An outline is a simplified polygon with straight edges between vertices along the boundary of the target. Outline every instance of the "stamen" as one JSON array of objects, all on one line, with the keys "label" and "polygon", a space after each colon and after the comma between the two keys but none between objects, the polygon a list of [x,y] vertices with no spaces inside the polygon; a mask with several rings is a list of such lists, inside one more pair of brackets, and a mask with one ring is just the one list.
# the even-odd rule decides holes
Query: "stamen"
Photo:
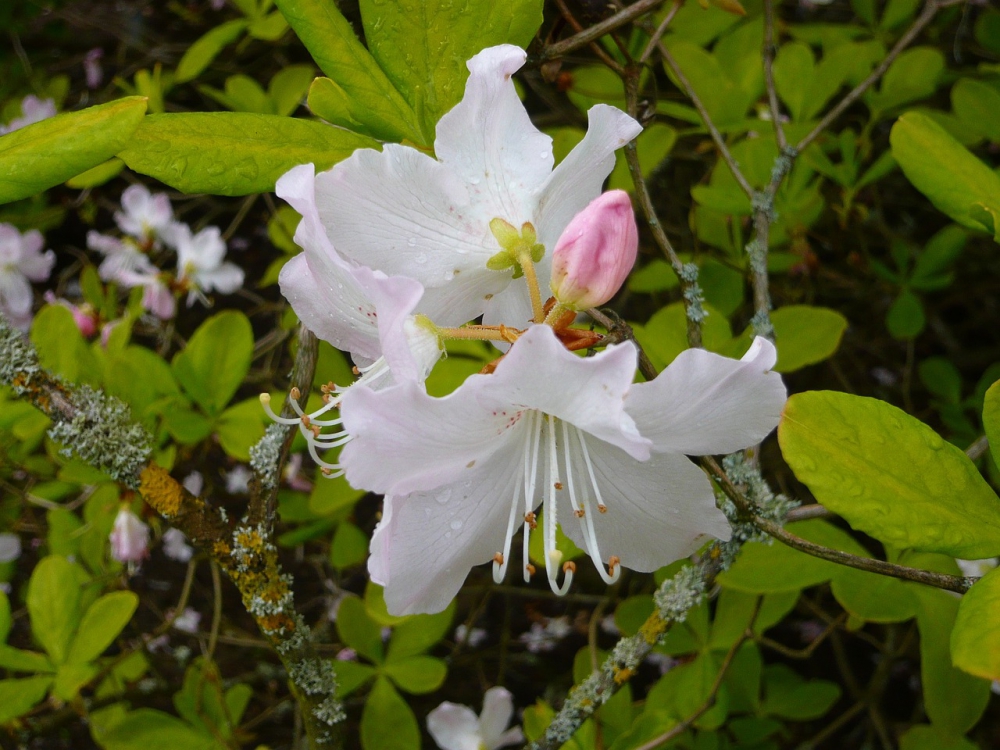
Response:
[{"label": "stamen", "polygon": [[573,576],[573,570],[564,569],[564,578],[562,586],[558,585],[556,581],[558,565],[564,555],[556,547],[557,512],[556,487],[559,483],[557,474],[558,470],[558,459],[555,428],[555,418],[551,415],[545,415],[547,427],[547,440],[548,444],[547,459],[548,480],[544,502],[545,530],[545,546],[548,563],[546,567],[550,588],[556,595],[564,595],[568,592]]},{"label": "stamen", "polygon": [[525,571],[527,579],[535,575],[536,569],[534,565],[530,563],[525,565]]},{"label": "stamen", "polygon": [[[574,512],[580,522],[587,552],[605,583],[610,585],[618,580],[620,573],[612,564],[606,573],[601,557],[592,515],[586,512],[589,507],[590,494],[584,482],[580,508]],[[607,508],[600,501],[600,492],[584,440],[582,432],[579,428],[574,428],[581,447],[581,452],[584,456],[590,482],[599,501],[598,510],[603,513]],[[564,421],[564,453],[572,505],[576,506],[573,481],[573,472],[570,461],[571,454],[570,433]]]},{"label": "stamen", "polygon": [[494,555],[493,560],[495,564],[500,565],[504,565],[504,555],[498,552]]},{"label": "stamen", "polygon": [[[530,560],[530,530],[537,528],[537,524],[534,520],[535,515],[533,511],[535,487],[535,479],[538,463],[538,451],[540,446],[542,421],[540,413],[531,409],[526,416],[526,427],[530,432],[526,445],[524,457],[524,486],[525,508],[525,521],[522,538],[523,560]],[[530,574],[525,570],[523,578],[526,583],[530,581]]]},{"label": "stamen", "polygon": [[269,393],[261,393],[259,398],[263,408],[268,417],[277,423],[291,426],[299,424],[299,418],[287,418],[277,415],[272,409],[270,405],[271,398]]},{"label": "stamen", "polygon": [[534,512],[530,512],[525,514],[524,519],[528,526],[530,530],[535,530],[537,527],[537,517]]}]

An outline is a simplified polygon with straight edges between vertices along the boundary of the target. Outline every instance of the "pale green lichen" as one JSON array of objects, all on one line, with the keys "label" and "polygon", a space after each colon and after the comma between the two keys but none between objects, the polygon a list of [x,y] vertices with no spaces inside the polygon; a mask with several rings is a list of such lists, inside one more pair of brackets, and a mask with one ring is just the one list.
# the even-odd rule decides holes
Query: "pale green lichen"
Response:
[{"label": "pale green lichen", "polygon": [[699,267],[692,262],[682,265],[679,276],[684,283],[683,295],[685,300],[686,317],[694,323],[701,323],[710,314],[703,308],[704,298],[703,291],[698,282],[699,274]]},{"label": "pale green lichen", "polygon": [[286,436],[288,428],[276,423],[268,426],[264,436],[250,449],[250,466],[260,481],[262,488],[269,490],[277,487],[279,479],[279,468],[281,452]]},{"label": "pale green lichen", "polygon": [[47,435],[65,447],[60,452],[67,456],[75,453],[86,463],[102,470],[115,480],[134,490],[139,489],[139,475],[149,462],[152,440],[148,433],[139,425],[133,422],[129,408],[121,401],[83,384],[73,391],[71,403],[75,412],[70,419],[56,420]]},{"label": "pale green lichen", "polygon": [[25,387],[37,373],[41,370],[34,350],[24,336],[9,325],[4,316],[0,314],[0,383],[11,386],[17,378],[20,384],[12,389],[16,394],[21,395],[26,391]]}]

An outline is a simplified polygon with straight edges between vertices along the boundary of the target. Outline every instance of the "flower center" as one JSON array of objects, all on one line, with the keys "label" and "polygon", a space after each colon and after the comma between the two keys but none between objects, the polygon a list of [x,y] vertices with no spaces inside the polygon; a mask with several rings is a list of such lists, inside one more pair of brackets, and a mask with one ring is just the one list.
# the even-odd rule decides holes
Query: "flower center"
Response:
[{"label": "flower center", "polygon": [[[570,506],[579,524],[586,549],[604,581],[608,584],[616,582],[620,576],[619,557],[610,556],[607,571],[599,550],[594,523],[594,508],[600,515],[608,511],[587,446],[585,432],[553,416],[534,410],[525,412],[524,423],[528,434],[524,442],[523,460],[520,469],[521,481],[515,483],[503,551],[496,554],[493,563],[493,578],[498,584],[505,578],[518,517],[523,518],[523,541],[524,581],[528,582],[536,570],[530,562],[529,551],[530,531],[537,530],[536,493],[540,490],[543,512],[543,534],[547,576],[552,592],[563,596],[569,589],[577,566],[571,561],[562,563],[564,577],[562,585],[557,583],[558,570],[563,554],[556,546],[556,533],[558,522],[559,492],[567,492]],[[522,496],[524,501],[522,517],[520,512]]]}]

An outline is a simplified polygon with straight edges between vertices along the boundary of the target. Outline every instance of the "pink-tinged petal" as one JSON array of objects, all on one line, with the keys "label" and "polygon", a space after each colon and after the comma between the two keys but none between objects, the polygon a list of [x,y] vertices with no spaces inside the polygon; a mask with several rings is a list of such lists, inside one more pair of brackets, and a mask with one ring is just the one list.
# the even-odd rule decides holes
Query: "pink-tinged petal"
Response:
[{"label": "pink-tinged petal", "polygon": [[[725,539],[730,538],[730,527],[724,515],[716,508],[714,494],[707,476],[686,457],[676,454],[654,454],[648,461],[637,461],[612,445],[585,436],[587,449],[601,498],[607,509],[603,514],[595,510],[595,493],[590,489],[589,518],[593,522],[599,556],[605,564],[611,556],[617,556],[625,568],[642,572],[650,572],[693,553],[710,537]],[[587,550],[585,530],[588,517],[576,518],[570,505],[568,491],[559,492],[559,521],[565,534],[580,547]],[[591,485],[584,458],[574,439],[573,471],[576,496]]]},{"label": "pink-tinged petal", "polygon": [[497,366],[489,386],[490,397],[518,407],[532,408],[566,421],[594,436],[618,446],[637,458],[644,459],[649,455],[649,441],[637,432],[633,419],[624,411],[624,400],[634,377],[636,364],[636,350],[630,342],[614,345],[591,357],[580,357],[565,349],[549,326],[536,325],[523,334]]},{"label": "pink-tinged petal", "polygon": [[[509,281],[511,275],[486,271],[485,261],[499,250],[488,226],[490,218],[470,205],[466,186],[447,167],[415,149],[389,144],[380,152],[365,148],[316,177],[316,200],[323,225],[337,250],[349,259],[387,274],[413,277],[426,288],[425,302],[430,302],[435,288],[453,284],[453,280],[471,284],[474,292],[451,302],[452,309],[445,317],[434,321],[443,325],[458,325],[482,313],[484,294],[500,291]],[[482,277],[495,282],[492,288],[482,289]]]},{"label": "pink-tinged petal", "polygon": [[112,557],[120,562],[138,562],[146,557],[149,540],[149,527],[145,524],[131,511],[127,505],[123,505],[116,516],[110,536]]},{"label": "pink-tinged petal", "polygon": [[779,374],[769,371],[777,359],[774,345],[758,336],[742,360],[735,360],[700,349],[686,349],[653,381],[633,386],[626,400],[626,411],[634,418],[640,433],[651,440],[655,451],[669,451],[694,455],[702,455],[730,453],[760,442],[777,425],[788,394]]},{"label": "pink-tinged petal", "polygon": [[494,750],[500,746],[498,742],[509,725],[514,712],[513,698],[510,692],[502,687],[493,687],[486,691],[483,701],[483,707],[479,720],[480,730],[482,741],[488,750]]},{"label": "pink-tinged petal", "polygon": [[21,256],[21,235],[17,228],[10,224],[0,223],[0,266],[5,266],[15,264],[18,262]]},{"label": "pink-tinged petal", "polygon": [[344,428],[353,438],[342,450],[339,459],[352,486],[386,494],[404,494],[432,489],[465,477],[469,468],[484,463],[507,442],[520,423],[521,414],[514,408],[505,408],[488,387],[493,376],[473,375],[456,391],[444,398],[432,398],[414,381],[405,381],[378,392],[362,387],[349,388],[344,395],[340,410]]},{"label": "pink-tinged petal", "polygon": [[221,237],[221,231],[219,227],[211,226],[199,231],[197,235],[192,235],[189,228],[185,225],[174,225],[173,237],[176,242],[176,246],[178,257],[178,268],[183,272],[189,266],[197,271],[215,269],[221,264],[226,252],[226,243]]},{"label": "pink-tinged petal", "polygon": [[25,277],[17,271],[8,271],[0,268],[0,308],[8,315],[13,318],[20,318],[30,315],[33,303],[33,295],[30,285]]},{"label": "pink-tinged petal", "polygon": [[381,356],[375,308],[353,275],[354,267],[345,261],[334,248],[320,219],[316,204],[314,165],[309,164],[296,167],[278,179],[275,192],[304,217],[296,230],[294,240],[305,252],[289,261],[279,274],[279,287],[301,320],[318,336],[338,348],[371,362]]},{"label": "pink-tinged petal", "polygon": [[511,76],[525,64],[525,51],[511,45],[501,45],[485,49],[467,62],[470,73],[463,99],[439,120],[436,132],[435,151],[439,159],[470,186],[472,202],[483,205],[489,215],[487,220],[500,217],[515,225],[534,220],[534,196],[548,178],[553,166],[552,139],[535,128],[517,94]]},{"label": "pink-tinged petal", "polygon": [[381,351],[396,381],[407,380],[423,382],[427,373],[423,371],[425,363],[416,361],[411,345],[407,322],[423,295],[423,288],[415,279],[399,276],[388,277],[383,273],[361,266],[352,270],[354,278],[376,309]]},{"label": "pink-tinged petal", "polygon": [[[379,541],[378,559],[374,564],[374,575],[384,581],[384,596],[389,612],[396,615],[439,612],[448,606],[460,589],[472,567],[489,562],[497,552],[502,552],[513,499],[522,484],[521,474],[515,469],[522,464],[528,430],[520,429],[511,439],[502,441],[499,450],[469,467],[462,467],[457,478],[430,491],[392,497],[391,515]],[[518,504],[518,513],[523,513],[523,503]]]},{"label": "pink-tinged petal", "polygon": [[145,285],[142,302],[144,308],[162,320],[171,320],[176,314],[176,299],[170,289],[154,278]]},{"label": "pink-tinged petal", "polygon": [[43,253],[41,250],[44,244],[44,239],[39,231],[33,230],[23,236],[23,251],[21,259],[18,265],[19,270],[33,282],[42,282],[48,279],[56,260],[55,252],[49,249]]},{"label": "pink-tinged petal", "polygon": [[542,189],[539,200],[537,229],[539,239],[550,252],[564,229],[574,217],[601,193],[603,183],[614,167],[616,150],[638,135],[643,130],[638,123],[619,109],[599,103],[588,111],[588,130],[586,136],[554,170]]},{"label": "pink-tinged petal", "polygon": [[427,728],[435,742],[441,750],[480,750],[480,741],[476,714],[469,707],[445,701],[427,715]]}]

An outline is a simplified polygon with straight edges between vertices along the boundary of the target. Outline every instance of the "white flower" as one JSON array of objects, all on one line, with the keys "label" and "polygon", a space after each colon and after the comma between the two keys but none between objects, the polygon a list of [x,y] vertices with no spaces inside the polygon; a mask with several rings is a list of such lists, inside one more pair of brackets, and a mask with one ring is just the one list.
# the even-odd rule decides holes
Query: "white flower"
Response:
[{"label": "white flower", "polygon": [[175,528],[170,528],[163,534],[162,541],[164,554],[171,559],[180,562],[187,562],[191,560],[194,552],[193,548],[187,544],[187,538],[183,532]]},{"label": "white flower", "polygon": [[636,362],[636,347],[626,342],[584,359],[566,350],[548,325],[528,328],[490,375],[474,375],[447,398],[434,399],[411,381],[380,391],[353,387],[342,397],[341,416],[351,440],[339,457],[352,485],[386,494],[383,517],[372,539],[369,573],[383,587],[389,611],[395,615],[441,611],[459,590],[470,567],[492,560],[495,581],[504,579],[513,536],[519,525],[524,527],[524,579],[536,572],[528,560],[528,533],[537,526],[535,510],[543,504],[546,574],[553,592],[566,593],[576,566],[571,561],[562,566],[566,579],[556,583],[562,555],[556,547],[556,527],[561,517],[563,531],[590,555],[604,581],[613,583],[623,566],[647,573],[694,552],[707,536],[729,539],[729,524],[717,506],[710,480],[686,456],[729,452],[758,442],[776,426],[786,394],[779,375],[768,372],[777,358],[773,344],[758,338],[742,361],[733,360],[700,350],[687,350],[653,382],[632,385]]},{"label": "white flower", "polygon": [[189,306],[198,298],[204,299],[204,294],[214,290],[224,294],[230,294],[243,286],[244,272],[237,265],[224,261],[226,246],[218,227],[208,227],[193,235],[187,224],[174,224],[170,232],[170,241],[176,249],[178,257],[178,284],[190,290],[187,302]]},{"label": "white flower", "polygon": [[988,558],[976,560],[955,559],[963,575],[967,577],[980,577],[984,576],[1000,564],[1000,558]]},{"label": "white flower", "polygon": [[142,242],[154,243],[159,240],[166,240],[170,237],[175,225],[172,208],[168,196],[163,193],[152,194],[143,184],[134,184],[125,189],[121,198],[122,211],[114,213],[115,221],[122,232]]},{"label": "white flower", "polygon": [[537,654],[553,650],[560,641],[572,632],[572,627],[567,617],[563,616],[549,619],[544,625],[539,622],[532,623],[530,630],[521,634],[519,640],[525,644],[528,651]]},{"label": "white flower", "polygon": [[192,608],[186,607],[182,613],[173,620],[172,627],[183,632],[194,634],[198,632],[198,627],[202,617],[201,614]]},{"label": "white flower", "polygon": [[245,464],[238,464],[230,471],[225,475],[226,485],[226,491],[230,494],[234,495],[239,494],[247,494],[249,491],[249,483],[252,478],[252,472]]},{"label": "white flower", "polygon": [[53,99],[41,99],[33,95],[28,95],[21,102],[22,116],[12,119],[7,126],[0,125],[0,135],[12,132],[27,126],[55,116],[56,108]]},{"label": "white flower", "polygon": [[5,532],[0,534],[0,563],[8,563],[16,560],[21,556],[22,548],[20,537],[16,534]]},{"label": "white flower", "polygon": [[510,284],[515,268],[495,262],[502,248],[490,225],[496,220],[523,230],[529,224],[533,238],[549,252],[536,261],[539,288],[548,290],[552,248],[571,219],[601,193],[602,184],[614,165],[614,151],[636,136],[642,128],[622,111],[602,104],[590,109],[587,136],[554,171],[551,138],[534,128],[515,90],[511,76],[524,64],[525,51],[503,44],[483,51],[468,61],[470,74],[462,101],[438,121],[434,146],[436,159],[408,146],[386,144],[381,151],[362,149],[315,178],[319,216],[334,247],[348,259],[392,275],[412,276],[426,289],[420,310],[440,325],[459,325],[484,313],[484,324],[504,323],[522,328],[533,316],[533,306],[524,284]]},{"label": "white flower", "polygon": [[483,710],[479,717],[467,706],[444,701],[427,716],[427,728],[440,750],[491,750],[523,742],[525,737],[519,727],[507,729],[514,711],[512,695],[503,687],[495,687],[486,691],[483,701]]},{"label": "white flower", "polygon": [[149,258],[131,238],[122,238],[103,234],[91,229],[87,235],[87,247],[105,256],[98,269],[101,280],[115,281],[128,288],[141,284],[139,278],[144,275],[154,274],[158,271]]},{"label": "white flower", "polygon": [[488,632],[484,629],[475,627],[469,628],[463,623],[457,626],[454,633],[454,639],[457,643],[461,643],[473,648],[477,648],[484,643],[488,638]]},{"label": "white flower", "polygon": [[193,471],[185,477],[182,484],[185,489],[193,495],[200,496],[204,487],[204,477],[199,471]]},{"label": "white flower", "polygon": [[146,557],[150,530],[131,510],[128,505],[122,505],[115,519],[110,536],[112,556],[116,561],[133,563],[142,561]]},{"label": "white flower", "polygon": [[12,225],[0,222],[0,311],[12,318],[23,318],[30,315],[33,303],[33,294],[29,281],[40,282],[48,279],[55,261],[55,255],[52,250],[42,251],[44,244],[44,238],[38,230],[32,230],[22,234]]}]

